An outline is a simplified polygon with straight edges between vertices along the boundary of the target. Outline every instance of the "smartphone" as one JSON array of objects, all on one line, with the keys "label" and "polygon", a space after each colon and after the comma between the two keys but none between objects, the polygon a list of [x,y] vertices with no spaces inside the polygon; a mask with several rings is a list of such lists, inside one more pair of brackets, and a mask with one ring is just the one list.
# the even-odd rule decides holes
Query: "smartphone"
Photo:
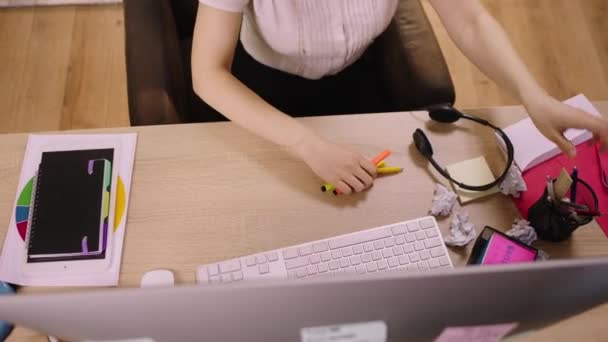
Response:
[{"label": "smartphone", "polygon": [[486,226],[477,239],[467,264],[472,265],[507,264],[525,262],[531,262],[535,261],[538,255],[538,250],[515,239],[491,227]]},{"label": "smartphone", "polygon": [[[88,159],[96,154],[91,151],[74,151],[44,152],[35,184],[32,201],[33,206],[26,236],[25,264],[22,271],[26,275],[51,274],[82,272],[87,273],[98,272],[111,267],[112,231],[110,224],[113,220],[113,215],[110,211],[115,184],[111,181],[116,178],[116,171],[111,162],[114,149],[110,149],[110,158],[102,158]],[[46,159],[45,153],[53,153]]]}]

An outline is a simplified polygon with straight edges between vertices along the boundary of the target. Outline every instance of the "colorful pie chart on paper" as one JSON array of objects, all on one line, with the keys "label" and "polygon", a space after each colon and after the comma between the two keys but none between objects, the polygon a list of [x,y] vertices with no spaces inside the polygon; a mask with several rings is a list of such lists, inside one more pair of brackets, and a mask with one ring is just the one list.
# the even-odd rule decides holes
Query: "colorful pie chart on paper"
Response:
[{"label": "colorful pie chart on paper", "polygon": [[[22,240],[25,241],[28,227],[34,178],[33,178],[28,181],[19,194],[15,211],[15,217],[16,227]],[[114,232],[117,230],[125,214],[126,202],[126,193],[124,184],[121,178],[119,176],[118,179],[116,189],[116,202],[115,209]]]}]

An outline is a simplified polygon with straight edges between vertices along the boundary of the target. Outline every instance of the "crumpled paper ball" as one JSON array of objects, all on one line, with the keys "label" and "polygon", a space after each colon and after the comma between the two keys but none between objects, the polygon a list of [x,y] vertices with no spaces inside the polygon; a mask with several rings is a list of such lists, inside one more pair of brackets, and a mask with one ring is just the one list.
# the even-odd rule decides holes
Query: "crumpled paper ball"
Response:
[{"label": "crumpled paper ball", "polygon": [[535,230],[530,224],[527,220],[522,219],[520,220],[516,220],[513,224],[511,229],[505,233],[507,235],[517,239],[525,244],[530,245],[538,238]]},{"label": "crumpled paper ball", "polygon": [[453,246],[464,246],[476,238],[477,232],[474,224],[470,222],[468,213],[464,212],[456,212],[452,219],[450,223],[449,234],[443,238],[446,245]]},{"label": "crumpled paper ball", "polygon": [[550,257],[550,255],[544,251],[542,250],[538,250],[538,254],[536,260],[539,261],[548,260]]},{"label": "crumpled paper ball", "polygon": [[432,206],[430,212],[431,215],[436,216],[449,216],[451,213],[456,203],[457,199],[457,194],[440,184],[436,184],[434,195],[432,202]]},{"label": "crumpled paper ball", "polygon": [[520,197],[520,192],[527,191],[527,187],[525,182],[519,169],[514,163],[510,168],[506,176],[500,185],[500,190],[503,194],[512,196],[516,198]]}]

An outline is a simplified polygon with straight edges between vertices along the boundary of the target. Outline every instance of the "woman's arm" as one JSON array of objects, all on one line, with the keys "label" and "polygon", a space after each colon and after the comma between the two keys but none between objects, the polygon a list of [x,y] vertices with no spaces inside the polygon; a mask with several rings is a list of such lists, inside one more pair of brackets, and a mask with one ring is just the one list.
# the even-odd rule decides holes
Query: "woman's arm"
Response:
[{"label": "woman's arm", "polygon": [[204,101],[235,123],[251,132],[291,151],[304,160],[321,178],[333,184],[344,193],[351,193],[351,188],[358,192],[370,186],[375,175],[375,166],[368,160],[359,154],[345,149],[322,139],[296,120],[278,110],[266,102],[232,75],[230,71],[235,49],[239,36],[242,13],[225,12],[200,3],[195,26],[192,47],[192,77],[194,90]]},{"label": "woman's arm", "polygon": [[563,104],[547,94],[532,76],[513,47],[508,37],[502,28],[477,0],[430,0],[451,38],[461,51],[484,73],[510,94],[524,104],[528,111],[533,122],[546,137],[556,143],[561,149],[572,157],[576,154],[576,149],[563,135],[564,130],[570,128],[583,128],[592,131],[596,137],[606,142],[608,138],[608,120],[594,117],[582,111]]}]

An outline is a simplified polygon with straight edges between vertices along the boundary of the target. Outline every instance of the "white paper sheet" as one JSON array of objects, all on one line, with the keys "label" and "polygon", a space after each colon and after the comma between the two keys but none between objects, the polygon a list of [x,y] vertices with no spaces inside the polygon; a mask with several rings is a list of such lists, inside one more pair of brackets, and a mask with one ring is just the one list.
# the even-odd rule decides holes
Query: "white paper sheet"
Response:
[{"label": "white paper sheet", "polygon": [[[516,164],[520,169],[523,172],[561,153],[561,150],[552,142],[543,136],[533,123],[530,118],[526,118],[504,129],[504,131],[511,141],[514,147],[514,159]],[[600,116],[600,113],[594,108],[592,104],[584,95],[580,94],[563,102],[564,103],[583,110],[595,116]],[[592,136],[591,132],[579,129],[567,129],[564,134],[575,146],[590,139]],[[507,150],[504,143],[498,134],[496,138],[503,151]]]},{"label": "white paper sheet", "polygon": [[[16,219],[16,210],[13,212],[0,258],[0,280],[24,286],[113,286],[118,284],[123,244],[128,208],[130,190],[136,145],[137,133],[128,134],[91,134],[87,135],[67,134],[43,135],[30,135],[23,160],[17,195],[15,199],[15,209],[20,192],[25,186],[36,174],[43,152],[50,151],[102,148],[114,148],[114,160],[113,167],[117,172],[117,176],[112,178],[113,190],[117,189],[119,183],[118,178],[124,187],[124,196],[121,201],[122,214],[119,222],[114,222],[114,214],[118,212],[115,206],[111,206],[110,215],[110,226],[108,243],[112,245],[111,266],[102,272],[54,275],[50,274],[24,274],[23,269],[26,258],[26,245],[17,228]],[[113,191],[111,203],[116,203],[114,199],[117,191]]]}]

